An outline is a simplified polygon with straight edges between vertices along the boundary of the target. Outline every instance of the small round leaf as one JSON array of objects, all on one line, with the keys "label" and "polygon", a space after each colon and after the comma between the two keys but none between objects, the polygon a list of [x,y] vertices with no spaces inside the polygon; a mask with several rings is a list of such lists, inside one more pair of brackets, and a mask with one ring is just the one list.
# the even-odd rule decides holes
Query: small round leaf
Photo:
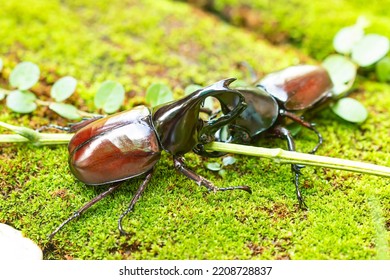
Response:
[{"label": "small round leaf", "polygon": [[169,102],[173,100],[173,94],[171,90],[167,85],[159,83],[155,83],[151,85],[150,85],[145,95],[146,102],[147,102],[153,107]]},{"label": "small round leaf", "polygon": [[187,95],[188,95],[198,90],[203,88],[202,86],[195,84],[191,84],[187,86],[184,90],[184,94]]},{"label": "small round leaf", "polygon": [[386,57],[382,59],[376,64],[376,71],[378,78],[379,81],[382,82],[390,82],[390,57]]},{"label": "small round leaf", "polygon": [[385,56],[389,50],[390,46],[389,40],[387,37],[376,34],[368,34],[363,37],[352,49],[352,59],[359,65],[363,67],[369,66],[375,63]]},{"label": "small round leaf", "polygon": [[0,88],[0,101],[4,99],[6,95],[6,91],[4,91],[4,90]]},{"label": "small round leaf", "polygon": [[107,113],[113,113],[118,110],[121,106],[124,100],[125,96],[125,90],[123,86],[119,83],[114,81],[104,81],[96,93],[94,100],[95,105],[97,108],[101,108]]},{"label": "small round leaf", "polygon": [[206,168],[213,171],[217,171],[221,170],[221,165],[219,163],[215,162],[211,162],[206,164]]},{"label": "small round leaf", "polygon": [[286,128],[289,130],[292,136],[297,136],[298,134],[302,129],[302,125],[301,125],[297,123],[293,122],[294,123],[287,124]]},{"label": "small round leaf", "polygon": [[343,55],[334,54],[329,56],[323,61],[322,65],[328,72],[334,85],[333,92],[336,96],[337,95],[341,94],[348,90],[352,85],[355,79],[357,71],[357,66],[351,61]]},{"label": "small round leaf", "polygon": [[31,62],[22,62],[17,65],[13,70],[10,75],[10,82],[11,86],[16,88],[20,90],[26,90],[30,88],[35,85],[38,81],[39,80],[40,72],[39,67],[35,64]]},{"label": "small round leaf", "polygon": [[52,97],[58,102],[59,102],[63,101],[71,96],[74,92],[76,88],[77,83],[76,79],[70,76],[65,76],[56,81],[51,89],[51,97]]},{"label": "small round leaf", "polygon": [[231,165],[235,163],[236,162],[236,158],[235,158],[231,156],[226,156],[228,157],[224,157],[222,161],[224,166]]},{"label": "small round leaf", "polygon": [[7,107],[11,109],[13,111],[19,113],[29,113],[35,110],[37,106],[35,102],[36,98],[34,94],[30,92],[15,90],[10,93],[7,97],[6,102]]},{"label": "small round leaf", "polygon": [[219,140],[220,141],[224,142],[228,140],[230,134],[229,131],[229,127],[226,125],[222,127],[215,133],[215,135]]},{"label": "small round leaf", "polygon": [[61,116],[68,119],[75,120],[82,118],[78,112],[78,109],[74,106],[69,104],[61,103],[51,103],[49,106],[49,108]]},{"label": "small round leaf", "polygon": [[365,121],[368,115],[367,111],[363,105],[358,101],[352,98],[343,98],[339,100],[338,100],[336,104],[332,106],[331,107],[332,111],[337,115],[343,119],[350,122],[357,123],[361,123]]},{"label": "small round leaf", "polygon": [[338,53],[344,54],[348,54],[351,52],[354,45],[363,38],[364,34],[364,30],[361,26],[355,25],[351,26],[349,26],[341,29],[335,36],[333,40],[333,45],[335,49]]},{"label": "small round leaf", "polygon": [[218,172],[219,175],[223,178],[225,178],[227,174],[226,170],[222,169],[221,168]]}]

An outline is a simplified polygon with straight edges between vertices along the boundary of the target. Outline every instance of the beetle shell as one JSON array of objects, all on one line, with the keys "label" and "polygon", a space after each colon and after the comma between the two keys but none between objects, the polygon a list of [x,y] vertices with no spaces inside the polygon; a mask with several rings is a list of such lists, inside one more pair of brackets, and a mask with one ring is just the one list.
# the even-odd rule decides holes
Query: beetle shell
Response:
[{"label": "beetle shell", "polygon": [[272,73],[264,77],[260,82],[260,86],[265,88],[270,94],[283,104],[284,109],[293,111],[298,110],[308,109],[329,94],[333,86],[331,79],[327,71],[323,67],[312,65],[299,65],[295,66],[292,66],[277,72]]},{"label": "beetle shell", "polygon": [[73,174],[81,181],[89,185],[99,185],[123,180],[143,174],[152,168],[160,158],[161,151],[157,137],[152,124],[150,110],[144,106],[139,106],[130,110],[97,120],[80,129],[73,137],[70,142],[68,148],[70,154],[69,161],[70,168]]}]

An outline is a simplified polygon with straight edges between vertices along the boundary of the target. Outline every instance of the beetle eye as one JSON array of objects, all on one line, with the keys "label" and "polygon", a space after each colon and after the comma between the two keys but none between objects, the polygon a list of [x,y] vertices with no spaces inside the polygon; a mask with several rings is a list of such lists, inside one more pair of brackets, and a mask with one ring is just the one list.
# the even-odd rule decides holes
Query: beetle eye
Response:
[{"label": "beetle eye", "polygon": [[199,141],[202,143],[206,143],[211,142],[207,140],[210,138],[210,137],[205,134],[203,134],[199,137]]}]

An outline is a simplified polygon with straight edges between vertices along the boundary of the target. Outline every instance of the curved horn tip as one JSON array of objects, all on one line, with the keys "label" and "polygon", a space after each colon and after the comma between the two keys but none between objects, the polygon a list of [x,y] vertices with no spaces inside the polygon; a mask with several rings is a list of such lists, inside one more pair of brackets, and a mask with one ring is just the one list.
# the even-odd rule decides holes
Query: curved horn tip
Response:
[{"label": "curved horn tip", "polygon": [[233,82],[238,79],[236,78],[229,78],[222,80],[223,81],[223,85],[227,87],[228,86]]}]

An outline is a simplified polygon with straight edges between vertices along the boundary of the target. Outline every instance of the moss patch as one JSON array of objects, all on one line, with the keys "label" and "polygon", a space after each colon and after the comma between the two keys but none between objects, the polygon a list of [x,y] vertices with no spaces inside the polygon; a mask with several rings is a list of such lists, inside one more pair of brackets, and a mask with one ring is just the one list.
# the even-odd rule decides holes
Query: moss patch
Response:
[{"label": "moss patch", "polygon": [[367,29],[367,33],[377,33],[385,36],[390,37],[390,21],[385,8],[390,5],[389,0],[381,1],[374,1],[367,5],[366,1],[359,0],[349,1],[330,0],[325,2],[292,0],[293,1],[262,1],[240,0],[189,0],[185,2],[193,3],[217,14],[229,22],[237,26],[242,26],[263,36],[275,44],[291,44],[297,46],[304,52],[317,59],[322,60],[333,51],[332,44],[333,37],[341,28],[354,24],[359,16],[363,16],[367,18],[371,24]]},{"label": "moss patch", "polygon": [[[191,154],[186,155],[188,166],[219,186],[240,185],[252,185],[253,195],[238,191],[210,194],[175,171],[170,156],[164,153],[149,186],[131,214],[124,221],[124,226],[131,234],[127,236],[119,236],[117,220],[141,182],[141,178],[128,181],[116,192],[93,207],[77,220],[70,223],[49,244],[46,236],[78,208],[102,191],[105,187],[86,187],[72,176],[67,167],[67,147],[38,147],[9,144],[0,146],[0,222],[14,226],[45,249],[45,258],[50,259],[380,259],[389,258],[390,191],[388,179],[318,168],[305,167],[301,181],[309,212],[298,209],[289,166],[261,159],[237,156],[238,163],[227,168],[227,177],[223,179],[204,168],[204,159]],[[243,78],[245,74],[235,66],[242,61],[248,61],[260,75],[293,64],[313,61],[299,51],[288,47],[275,47],[262,40],[254,33],[231,26],[216,17],[183,3],[167,1],[31,1],[6,1],[0,11],[0,55],[4,62],[1,83],[5,86],[10,70],[18,61],[33,61],[42,67],[42,84],[51,85],[59,76],[72,75],[80,81],[74,102],[93,112],[91,98],[100,82],[107,79],[113,79],[125,85],[127,97],[125,108],[131,108],[135,96],[140,103],[147,87],[153,82],[164,82],[173,87],[177,96],[181,95],[185,86],[193,82],[205,85],[227,77]],[[327,109],[314,118],[326,141],[317,154],[367,161],[389,166],[390,120],[387,115],[390,104],[390,89],[388,85],[359,80],[359,91],[352,95],[367,106],[370,115],[368,120],[360,126],[349,124],[337,118]],[[46,110],[39,110],[31,115],[23,116],[9,112],[1,101],[0,106],[0,120],[33,127],[50,122],[66,123]],[[297,137],[297,149],[303,151],[315,144],[316,138],[310,131],[303,130]],[[285,147],[285,142],[271,140],[264,145]],[[40,85],[33,89],[39,94],[45,92]],[[318,16],[315,11],[309,17]]]}]

